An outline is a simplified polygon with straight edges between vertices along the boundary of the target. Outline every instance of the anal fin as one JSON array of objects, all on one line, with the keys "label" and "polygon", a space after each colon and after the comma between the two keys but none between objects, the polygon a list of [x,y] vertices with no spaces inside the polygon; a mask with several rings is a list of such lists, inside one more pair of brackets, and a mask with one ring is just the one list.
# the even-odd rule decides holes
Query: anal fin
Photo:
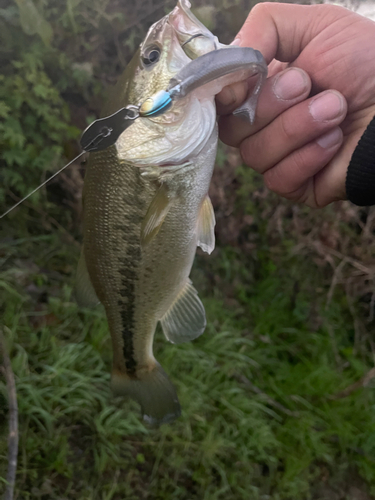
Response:
[{"label": "anal fin", "polygon": [[202,334],[206,326],[206,319],[204,306],[198,296],[199,295],[189,279],[177,296],[170,308],[160,320],[164,334],[169,341],[176,344],[190,341],[196,338]]},{"label": "anal fin", "polygon": [[81,252],[77,268],[76,278],[76,282],[75,287],[73,292],[78,304],[82,307],[92,308],[98,305],[100,302],[97,296],[90,279],[85,260],[84,253],[84,248],[82,244]]},{"label": "anal fin", "polygon": [[215,246],[215,233],[214,235],[215,217],[214,212],[211,201],[208,195],[207,195],[204,200],[200,210],[198,221],[198,241],[197,245],[205,252],[209,254],[214,250]]}]

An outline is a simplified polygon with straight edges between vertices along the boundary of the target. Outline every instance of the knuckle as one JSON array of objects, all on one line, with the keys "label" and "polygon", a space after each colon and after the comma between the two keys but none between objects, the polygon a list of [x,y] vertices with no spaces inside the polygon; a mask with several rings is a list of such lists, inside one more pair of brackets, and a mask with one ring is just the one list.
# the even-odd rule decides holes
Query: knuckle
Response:
[{"label": "knuckle", "polygon": [[263,173],[264,169],[264,164],[263,164],[261,155],[256,152],[260,149],[255,146],[255,142],[252,138],[248,138],[243,141],[240,145],[240,152],[243,162],[248,166],[254,170],[258,172]]},{"label": "knuckle", "polygon": [[290,167],[291,171],[295,173],[295,178],[298,178],[302,176],[306,166],[307,166],[306,155],[303,149],[299,149],[295,151],[294,151],[292,155],[290,157]]},{"label": "knuckle", "polygon": [[288,182],[285,187],[286,193],[290,193],[294,192],[299,189],[301,185],[307,181],[306,174],[306,167],[308,166],[306,160],[306,156],[302,150],[297,150],[290,156],[289,161],[288,170],[291,174],[288,178]]},{"label": "knuckle", "polygon": [[307,180],[304,171],[305,159],[303,153],[300,151],[296,151],[287,160],[264,173],[264,180],[267,187],[278,194],[287,197],[296,198],[297,193],[301,188],[301,187]]},{"label": "knuckle", "polygon": [[252,168],[254,168],[253,164],[252,166],[252,161],[251,148],[247,146],[247,141],[243,141],[240,146],[240,152],[243,162],[248,166]]},{"label": "knuckle", "polygon": [[252,8],[250,13],[248,17],[250,17],[250,14],[253,18],[256,15],[263,14],[261,13],[267,12],[269,7],[272,6],[272,2],[261,2],[263,3],[258,3]]},{"label": "knuckle", "polygon": [[265,16],[265,15],[270,16],[269,12],[269,7],[272,6],[272,2],[264,2],[262,3],[258,3],[253,7],[252,7],[250,12],[247,17],[241,29],[241,32],[247,30],[249,24],[250,26],[257,18],[261,18]]},{"label": "knuckle", "polygon": [[279,173],[279,168],[278,170],[277,166],[266,171],[263,176],[264,182],[266,187],[270,190],[278,194],[282,194],[282,188],[281,188],[283,180],[280,176]]},{"label": "knuckle", "polygon": [[302,127],[298,127],[297,124],[296,120],[293,120],[289,114],[285,113],[286,114],[281,114],[280,119],[280,125],[281,133],[286,141],[289,142],[293,142],[298,138],[298,134]]},{"label": "knuckle", "polygon": [[252,18],[253,17],[260,13],[264,11],[264,8],[262,3],[258,3],[252,8],[250,13],[248,17],[245,22],[247,22],[251,14]]},{"label": "knuckle", "polygon": [[254,170],[262,174],[276,163],[273,159],[273,153],[269,146],[272,141],[272,137],[270,137],[269,130],[264,129],[246,137],[240,144],[240,151],[243,161]]}]

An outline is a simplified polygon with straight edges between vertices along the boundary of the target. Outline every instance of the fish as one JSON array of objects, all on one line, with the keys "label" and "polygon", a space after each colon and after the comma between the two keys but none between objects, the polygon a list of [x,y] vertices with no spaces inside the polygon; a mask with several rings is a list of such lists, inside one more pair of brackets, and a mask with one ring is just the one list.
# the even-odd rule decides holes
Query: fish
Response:
[{"label": "fish", "polygon": [[[133,398],[140,404],[144,420],[154,426],[170,422],[180,416],[181,409],[175,387],[153,355],[153,340],[156,327],[159,321],[167,341],[177,344],[194,340],[202,334],[206,327],[205,309],[189,277],[197,247],[210,254],[215,248],[215,215],[208,193],[216,156],[218,137],[214,97],[233,76],[228,75],[190,93],[161,115],[139,118],[119,136],[115,144],[104,150],[90,153],[84,181],[83,200],[83,242],[77,270],[75,294],[79,304],[88,308],[102,303],[106,312],[113,350],[111,384],[114,394]],[[173,11],[151,26],[144,40],[113,90],[103,114],[110,115],[126,105],[137,105],[166,88],[171,80],[194,59],[225,46],[192,14],[188,0],[179,0]],[[239,71],[236,80],[244,77]]]}]

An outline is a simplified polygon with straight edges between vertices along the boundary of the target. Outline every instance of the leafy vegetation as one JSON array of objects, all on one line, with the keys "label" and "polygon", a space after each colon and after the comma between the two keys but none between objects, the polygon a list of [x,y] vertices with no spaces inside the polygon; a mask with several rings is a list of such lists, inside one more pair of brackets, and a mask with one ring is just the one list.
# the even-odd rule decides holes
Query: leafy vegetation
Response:
[{"label": "leafy vegetation", "polygon": [[[1,276],[3,322],[17,382],[20,411],[21,445],[19,460],[18,486],[20,498],[207,498],[311,498],[325,482],[334,486],[359,473],[371,485],[375,477],[374,448],[374,391],[366,387],[338,399],[332,398],[364,375],[373,363],[365,339],[355,339],[355,329],[345,295],[340,288],[326,307],[328,289],[319,266],[303,256],[290,251],[290,241],[277,250],[277,257],[270,251],[268,238],[261,234],[268,226],[254,213],[260,234],[256,250],[249,255],[234,247],[220,247],[210,259],[199,257],[193,278],[203,295],[209,321],[206,333],[194,343],[177,347],[166,343],[159,332],[155,344],[156,355],[176,384],[183,408],[183,417],[172,425],[151,431],[141,423],[136,403],[112,398],[108,388],[111,354],[106,323],[102,311],[81,311],[70,299],[77,251],[61,243],[61,236],[44,234],[19,240],[11,233],[9,242],[2,245],[1,256],[9,262]],[[5,470],[6,410],[2,415],[2,442],[1,469]],[[315,498],[332,498],[332,490],[326,494]],[[212,287],[211,279],[217,280],[217,286]],[[1,397],[6,401],[5,386]]]},{"label": "leafy vegetation", "polygon": [[[103,309],[80,310],[71,298],[79,246],[79,214],[75,205],[67,203],[78,192],[80,175],[71,178],[74,182],[53,184],[44,195],[5,218],[0,233],[0,323],[12,361],[18,392],[20,437],[16,491],[18,499],[135,500],[249,499],[256,500],[334,499],[367,500],[375,493],[375,406],[373,382],[369,374],[374,362],[374,264],[375,210],[358,209],[345,202],[316,212],[281,201],[263,188],[261,178],[243,167],[234,151],[221,146],[211,194],[217,217],[217,248],[210,257],[198,254],[192,277],[206,307],[208,324],[205,334],[190,345],[169,345],[158,331],[155,341],[155,355],[176,385],[184,413],[174,424],[151,430],[142,423],[136,403],[112,396],[109,390],[111,347]],[[124,58],[136,39],[124,41],[120,25],[127,16],[116,3],[31,1],[50,28],[44,34],[28,33],[13,3],[0,11],[0,18],[12,24],[7,35],[11,63],[6,68],[1,92],[2,194],[4,207],[37,183],[47,168],[51,171],[75,154],[77,131],[98,112],[106,83],[99,62],[111,76],[118,73],[119,50]],[[0,378],[0,493],[5,484],[8,409],[5,381]],[[107,59],[93,50],[101,44],[113,51]],[[109,25],[114,29],[120,45],[108,41]],[[87,78],[84,62],[94,60],[92,77]],[[215,20],[222,27],[223,16]]]}]

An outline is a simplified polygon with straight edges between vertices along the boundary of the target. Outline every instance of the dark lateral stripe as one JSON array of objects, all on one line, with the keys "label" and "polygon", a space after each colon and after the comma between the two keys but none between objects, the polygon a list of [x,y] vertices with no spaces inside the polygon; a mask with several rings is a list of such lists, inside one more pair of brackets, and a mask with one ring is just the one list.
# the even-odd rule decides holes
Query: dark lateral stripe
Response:
[{"label": "dark lateral stripe", "polygon": [[123,353],[126,369],[129,374],[134,374],[136,367],[136,362],[134,358],[134,351],[133,340],[135,327],[134,320],[135,301],[134,284],[134,280],[123,278],[121,281],[123,286],[119,292],[123,299],[118,301],[121,309],[122,329],[123,349]]},{"label": "dark lateral stripe", "polygon": [[140,231],[139,220],[141,220],[139,213],[142,209],[143,201],[140,196],[143,186],[140,181],[138,172],[138,180],[132,194],[127,193],[127,200],[128,206],[134,209],[126,214],[127,223],[117,227],[123,234],[123,239],[127,241],[126,250],[122,256],[118,257],[119,267],[118,271],[121,276],[121,287],[119,291],[119,302],[122,326],[123,353],[126,370],[129,376],[134,376],[137,368],[137,363],[134,356],[134,338],[136,325],[134,317],[135,311],[135,285],[137,278],[137,269],[140,265],[141,257],[140,240],[139,235]]},{"label": "dark lateral stripe", "polygon": [[134,375],[136,370],[137,364],[134,357],[134,349],[133,340],[135,332],[135,323],[134,319],[135,309],[135,283],[137,274],[134,268],[139,263],[140,257],[140,248],[135,249],[135,245],[131,245],[126,255],[129,255],[128,266],[120,267],[119,272],[121,275],[121,287],[119,291],[121,298],[118,302],[120,310],[122,325],[123,354],[126,368],[128,375]]}]

